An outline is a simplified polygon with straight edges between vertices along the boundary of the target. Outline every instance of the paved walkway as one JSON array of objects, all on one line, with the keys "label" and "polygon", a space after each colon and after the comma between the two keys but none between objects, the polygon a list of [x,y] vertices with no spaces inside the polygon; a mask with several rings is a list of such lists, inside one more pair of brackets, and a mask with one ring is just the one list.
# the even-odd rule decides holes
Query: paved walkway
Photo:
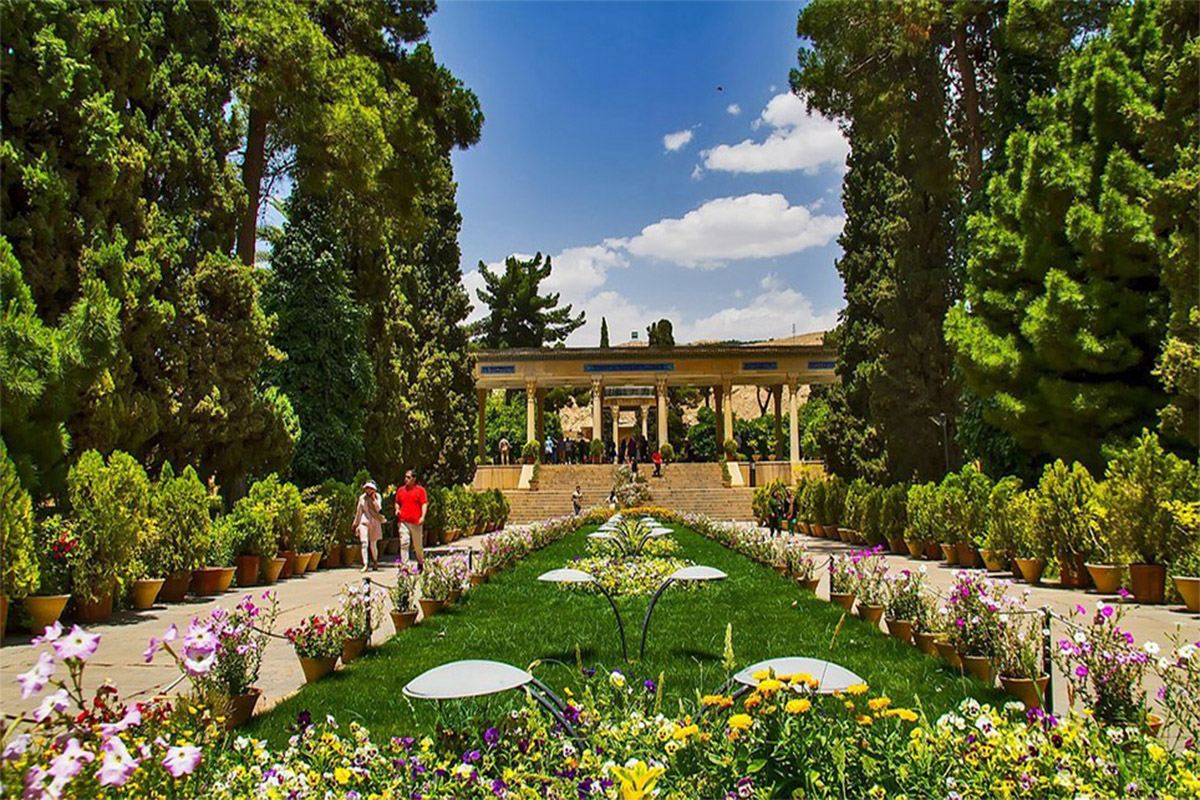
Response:
[{"label": "paved walkway", "polygon": [[[1130,600],[1125,605],[1123,627],[1133,633],[1139,645],[1146,641],[1155,641],[1168,651],[1170,636],[1180,629],[1194,640],[1200,633],[1200,615],[1189,613],[1181,606],[1155,606],[1139,605]],[[1053,584],[1030,587],[1029,608],[1049,607],[1065,617],[1078,603],[1093,614],[1098,600],[1117,602],[1121,598],[1075,589],[1062,589]],[[954,584],[954,574],[960,567],[888,553],[885,557],[890,571],[895,572],[906,569],[916,569],[923,565],[927,567],[927,584],[940,592],[945,592]],[[806,544],[821,568],[821,582],[817,590],[820,597],[829,599],[829,579],[825,565],[827,556],[857,548],[843,543],[805,535]],[[1057,673],[1053,681],[1055,709],[1067,709],[1066,681]],[[1149,671],[1146,677],[1147,695],[1152,701],[1160,683]],[[1054,642],[1067,635],[1067,627],[1056,621],[1051,629]],[[1017,581],[1009,592],[1020,594],[1028,585]],[[992,573],[993,577],[1012,578],[1010,574]]]},{"label": "paved walkway", "polygon": [[[119,688],[123,698],[140,699],[154,694],[174,681],[181,674],[168,654],[160,654],[147,666],[142,655],[151,637],[160,636],[174,623],[183,633],[192,617],[207,615],[216,604],[231,609],[247,594],[257,596],[269,589],[276,592],[279,607],[275,630],[279,635],[308,616],[337,606],[342,587],[368,576],[381,585],[395,585],[394,573],[385,566],[374,572],[361,573],[359,567],[321,570],[266,586],[235,589],[217,597],[190,598],[184,603],[160,604],[147,611],[120,611],[107,623],[88,627],[89,631],[103,635],[98,650],[89,661],[85,673],[85,696],[107,679]],[[15,677],[33,667],[44,647],[29,647],[31,635],[8,631],[0,651],[0,696],[6,716],[33,710],[41,700],[41,695],[22,701]],[[256,710],[268,708],[300,688],[304,682],[303,672],[290,644],[286,640],[271,638],[266,648],[257,685],[264,692]],[[377,644],[393,635],[392,621],[388,617],[376,631],[372,641]],[[480,536],[454,542],[455,547],[477,547]],[[64,620],[67,630],[73,623]],[[186,679],[179,689],[187,689]]]}]

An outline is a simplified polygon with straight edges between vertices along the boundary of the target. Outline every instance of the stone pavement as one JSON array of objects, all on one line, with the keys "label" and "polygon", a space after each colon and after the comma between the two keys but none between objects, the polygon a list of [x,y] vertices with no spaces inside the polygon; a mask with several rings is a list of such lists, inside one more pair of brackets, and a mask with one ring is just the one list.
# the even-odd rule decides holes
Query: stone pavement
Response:
[{"label": "stone pavement", "polygon": [[[216,604],[231,609],[247,594],[257,597],[269,589],[276,592],[279,607],[275,630],[279,635],[308,616],[338,606],[337,597],[342,587],[368,576],[378,584],[395,585],[394,571],[383,565],[378,571],[361,573],[359,567],[321,570],[266,586],[235,589],[217,597],[190,598],[184,603],[155,605],[150,611],[118,611],[107,623],[84,627],[103,636],[96,654],[89,660],[85,672],[85,698],[107,678],[119,688],[124,699],[142,699],[162,690],[181,674],[168,654],[159,654],[150,665],[144,662],[143,653],[151,637],[161,637],[173,622],[183,633],[192,617],[207,615]],[[41,695],[22,701],[15,676],[32,668],[44,647],[29,647],[31,635],[9,630],[0,649],[0,703],[6,716],[30,711],[40,703]],[[303,672],[291,646],[285,639],[270,638],[264,655],[257,686],[264,691],[256,710],[268,708],[304,685]],[[387,617],[373,635],[376,645],[393,635],[392,621]],[[454,542],[455,547],[477,548],[481,536]],[[69,630],[73,622],[64,619],[64,628]],[[55,678],[65,677],[60,666]],[[187,689],[186,679],[178,688]],[[395,556],[384,556],[385,564]]]},{"label": "stone pavement", "polygon": [[[1138,644],[1148,641],[1158,642],[1165,651],[1169,649],[1169,637],[1178,630],[1195,642],[1200,636],[1200,615],[1189,613],[1181,606],[1151,606],[1135,604],[1131,599],[1126,602],[1123,626],[1135,636]],[[1026,607],[1039,609],[1047,605],[1058,614],[1065,616],[1078,604],[1087,609],[1089,615],[1096,613],[1096,601],[1119,602],[1120,597],[1100,595],[1092,591],[1060,588],[1054,584],[1031,587],[1022,582],[1015,582],[1009,593],[1020,594],[1026,588],[1032,590]],[[961,567],[911,558],[906,555],[887,554],[885,558],[891,572],[926,567],[927,585],[944,594],[953,584],[955,572]],[[817,590],[819,598],[829,599],[829,580],[826,566],[828,556],[855,548],[844,543],[805,535],[806,545],[810,553],[817,559],[821,580]],[[1053,679],[1055,710],[1067,709],[1066,682],[1059,673]],[[1146,677],[1147,696],[1154,702],[1154,695],[1161,684],[1150,670]],[[1066,625],[1055,620],[1051,629],[1054,643],[1071,633]],[[992,573],[993,578],[1012,578],[1008,573]]]}]

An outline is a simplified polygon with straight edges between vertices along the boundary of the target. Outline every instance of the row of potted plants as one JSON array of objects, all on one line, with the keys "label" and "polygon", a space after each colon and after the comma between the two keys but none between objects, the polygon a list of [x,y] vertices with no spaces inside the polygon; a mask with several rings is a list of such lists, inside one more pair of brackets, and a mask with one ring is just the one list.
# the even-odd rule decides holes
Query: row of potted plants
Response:
[{"label": "row of potted plants", "polygon": [[1008,476],[994,482],[970,464],[935,484],[875,486],[860,480],[847,485],[838,478],[802,480],[795,490],[796,504],[795,525],[800,532],[874,546],[886,544],[893,552],[969,567],[984,565],[992,572],[1008,571],[1031,584],[1040,583],[1047,568],[1057,573],[1063,587],[1094,588],[1102,594],[1114,594],[1127,583],[1138,603],[1164,603],[1168,569],[1173,579],[1173,588],[1190,611],[1200,611],[1200,478],[1194,465],[1164,450],[1156,435],[1146,431],[1128,447],[1112,453],[1103,480],[1097,482],[1083,465],[1057,461],[1047,466],[1036,486],[1024,489],[1018,478]]},{"label": "row of potted plants", "polygon": [[500,490],[475,491],[466,487],[436,488],[430,490],[430,505],[426,523],[426,535],[432,542],[449,543],[463,537],[492,532],[501,529],[507,521],[510,509],[509,503]]}]

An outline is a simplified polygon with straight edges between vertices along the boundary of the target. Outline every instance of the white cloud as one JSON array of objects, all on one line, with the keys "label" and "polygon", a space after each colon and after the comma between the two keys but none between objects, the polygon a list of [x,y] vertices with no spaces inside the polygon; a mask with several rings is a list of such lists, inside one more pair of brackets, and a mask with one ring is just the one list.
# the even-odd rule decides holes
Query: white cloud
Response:
[{"label": "white cloud", "polygon": [[837,309],[826,309],[819,312],[814,311],[811,301],[802,293],[786,285],[777,275],[767,274],[760,283],[760,293],[753,297],[748,304],[724,308],[708,316],[676,326],[677,341],[692,341],[732,339],[751,340],[786,337],[791,335],[792,325],[800,333],[831,329],[837,323]]},{"label": "white cloud", "polygon": [[487,306],[479,300],[475,290],[484,288],[484,280],[479,270],[475,269],[462,273],[462,283],[472,305],[472,309],[465,321],[467,323],[475,322],[487,316]]},{"label": "white cloud", "polygon": [[722,144],[702,152],[704,168],[737,173],[755,173],[803,170],[811,174],[824,165],[843,163],[849,152],[849,145],[836,123],[818,115],[808,114],[803,101],[791,93],[775,95],[752,125],[755,130],[764,125],[772,129],[766,140],[758,143],[748,138],[737,144]]},{"label": "white cloud", "polygon": [[691,174],[691,178],[694,180],[700,180],[703,176],[703,171],[699,164],[695,165]]},{"label": "white cloud", "polygon": [[693,132],[690,128],[680,131],[664,135],[663,140],[663,144],[666,151],[673,152],[680,150],[692,140],[693,136]]},{"label": "white cloud", "polygon": [[727,113],[735,116],[740,114],[742,109],[737,103],[732,103],[727,106]]},{"label": "white cloud", "polygon": [[681,312],[673,307],[657,307],[641,305],[612,290],[605,290],[597,293],[578,305],[574,310],[586,310],[586,324],[573,333],[566,342],[569,346],[595,346],[599,345],[601,319],[605,318],[610,334],[610,342],[615,345],[631,340],[631,331],[637,331],[639,340],[645,340],[647,325],[664,317],[674,321],[681,318]]},{"label": "white cloud", "polygon": [[563,302],[577,302],[605,284],[608,269],[624,267],[629,263],[623,254],[600,245],[593,246],[568,248],[552,258],[552,271],[543,284],[543,291],[561,293]]},{"label": "white cloud", "polygon": [[637,235],[630,238],[605,240],[608,248],[623,248],[633,255],[654,258],[690,267],[715,268],[730,260],[777,257],[828,244],[842,229],[844,218],[840,216],[814,216],[806,206],[792,206],[782,194],[751,194],[712,200],[678,219],[664,219],[647,226]]}]

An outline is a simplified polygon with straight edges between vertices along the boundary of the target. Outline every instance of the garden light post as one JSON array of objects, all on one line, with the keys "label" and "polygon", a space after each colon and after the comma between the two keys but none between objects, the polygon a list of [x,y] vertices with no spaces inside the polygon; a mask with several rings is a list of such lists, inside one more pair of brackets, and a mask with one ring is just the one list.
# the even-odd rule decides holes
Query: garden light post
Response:
[{"label": "garden light post", "polygon": [[616,604],[612,596],[600,583],[594,576],[587,572],[577,569],[563,568],[549,571],[538,576],[538,580],[553,583],[577,583],[593,585],[608,601],[615,616],[622,648],[623,657],[626,663],[629,663],[627,644],[623,623]]},{"label": "garden light post", "polygon": [[948,419],[946,413],[942,412],[936,417],[929,417],[930,421],[939,426],[941,431],[946,473],[950,473],[950,455],[948,437],[948,429],[947,425]]},{"label": "garden light post", "polygon": [[669,585],[676,582],[700,582],[725,579],[727,575],[718,569],[706,566],[695,565],[682,568],[669,575],[655,593],[647,609],[642,628],[639,652],[639,660],[643,658],[651,615],[658,600]]}]

